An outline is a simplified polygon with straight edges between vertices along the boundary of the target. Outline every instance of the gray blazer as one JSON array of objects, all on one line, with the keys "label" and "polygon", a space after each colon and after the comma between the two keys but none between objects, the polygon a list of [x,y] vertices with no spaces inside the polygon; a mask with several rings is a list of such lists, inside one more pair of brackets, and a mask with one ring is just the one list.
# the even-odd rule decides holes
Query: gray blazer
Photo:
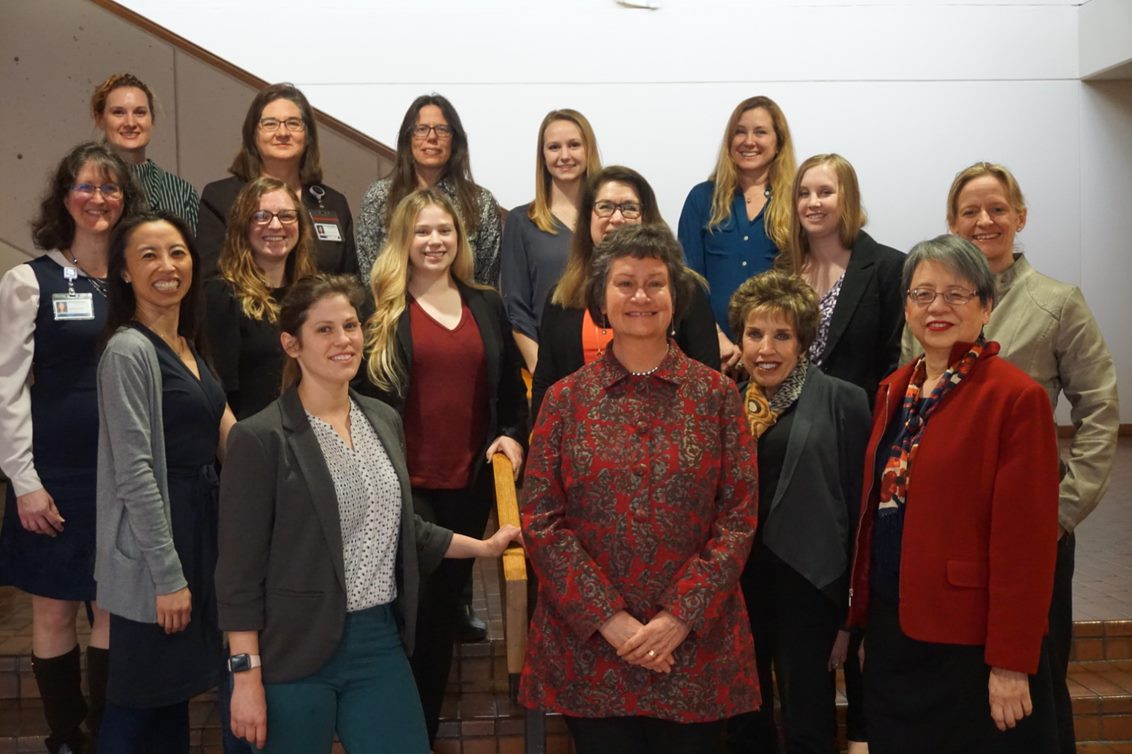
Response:
[{"label": "gray blazer", "polygon": [[156,596],[173,592],[188,586],[173,543],[162,418],[162,380],[156,350],[147,337],[134,328],[122,327],[111,337],[99,361],[97,385],[100,424],[97,471],[97,513],[95,573],[98,605],[114,614],[137,622],[156,623]]},{"label": "gray blazer", "polygon": [[[219,559],[215,577],[220,628],[227,631],[258,631],[265,683],[294,681],[316,672],[330,659],[340,640],[346,616],[345,568],[338,504],[334,485],[317,439],[294,387],[264,410],[236,424],[228,438],[227,453],[221,477]],[[397,564],[398,609],[401,620],[401,634],[408,653],[412,652],[420,574],[436,570],[451,542],[453,532],[426,522],[414,514],[400,418],[392,407],[350,391],[385,448],[400,481],[402,502]]]},{"label": "gray blazer", "polygon": [[851,545],[860,500],[864,454],[871,428],[871,416],[864,391],[856,385],[828,376],[816,368],[811,368],[797,403],[781,471],[765,520],[759,522],[763,544],[820,590],[847,576]]}]

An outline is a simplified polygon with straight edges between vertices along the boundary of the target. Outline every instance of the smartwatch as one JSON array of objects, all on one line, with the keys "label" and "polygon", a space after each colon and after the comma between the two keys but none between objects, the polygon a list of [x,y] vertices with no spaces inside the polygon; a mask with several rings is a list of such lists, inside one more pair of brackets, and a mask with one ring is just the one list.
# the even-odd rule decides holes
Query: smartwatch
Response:
[{"label": "smartwatch", "polygon": [[228,670],[233,673],[243,672],[254,668],[258,668],[262,665],[260,656],[243,653],[229,656],[227,663]]}]

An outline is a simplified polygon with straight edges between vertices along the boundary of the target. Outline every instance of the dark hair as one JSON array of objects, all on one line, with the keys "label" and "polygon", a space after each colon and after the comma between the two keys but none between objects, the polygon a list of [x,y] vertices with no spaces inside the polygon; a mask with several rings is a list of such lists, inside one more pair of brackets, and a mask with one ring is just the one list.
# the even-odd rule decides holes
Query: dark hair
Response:
[{"label": "dark hair", "polygon": [[146,210],[120,222],[113,234],[109,249],[107,279],[108,311],[103,343],[110,338],[118,328],[135,318],[137,303],[133,288],[124,278],[126,267],[126,249],[134,232],[144,224],[164,222],[173,226],[180,234],[190,255],[193,273],[189,288],[180,304],[178,327],[178,333],[193,345],[203,356],[208,349],[201,336],[203,322],[200,291],[203,283],[200,259],[195,247],[195,239],[185,221],[179,216],[164,210]]},{"label": "dark hair", "polygon": [[586,304],[592,318],[596,322],[602,319],[609,272],[615,260],[627,257],[638,259],[657,259],[664,263],[668,273],[669,284],[673,300],[673,317],[670,329],[680,320],[694,293],[695,279],[684,263],[682,248],[667,226],[661,223],[622,226],[611,231],[595,249],[586,286]]},{"label": "dark hair", "polygon": [[[301,278],[292,284],[280,303],[280,311],[278,321],[280,332],[289,334],[301,342],[300,332],[311,308],[322,299],[336,295],[343,295],[360,316],[366,297],[365,291],[355,276],[320,273]],[[295,359],[284,353],[281,386],[281,392],[300,382],[301,372]]]},{"label": "dark hair", "polygon": [[740,285],[730,299],[728,309],[728,321],[735,338],[741,344],[747,318],[752,312],[776,313],[783,315],[793,326],[798,342],[800,355],[804,356],[816,337],[820,322],[819,302],[815,292],[800,276],[781,270],[772,269],[747,279]]},{"label": "dark hair", "polygon": [[85,142],[71,149],[61,160],[41,201],[39,211],[32,223],[32,236],[35,247],[44,250],[69,248],[74,240],[75,224],[65,204],[65,199],[82,168],[89,162],[99,168],[121,186],[123,194],[122,211],[119,224],[130,216],[142,210],[144,204],[141,192],[121,158],[106,145],[94,142]]},{"label": "dark hair", "polygon": [[129,87],[140,89],[146,96],[151,120],[156,121],[156,114],[153,93],[145,83],[131,73],[115,73],[107,77],[95,90],[91,99],[91,109],[92,115],[96,121],[104,114],[109,94],[116,89]]},{"label": "dark hair", "polygon": [[971,242],[959,236],[944,234],[932,239],[923,241],[915,245],[908,254],[902,271],[902,291],[906,293],[909,289],[916,270],[921,263],[930,261],[940,264],[957,276],[969,282],[974,288],[982,305],[994,307],[995,301],[994,277],[984,254]]},{"label": "dark hair", "polygon": [[259,122],[264,108],[273,101],[280,99],[289,100],[298,107],[305,125],[305,147],[300,164],[300,181],[303,187],[323,182],[316,120],[313,109],[301,91],[292,84],[284,82],[271,85],[258,92],[248,109],[242,128],[242,146],[229,168],[229,172],[246,182],[260,176],[262,169],[262,159],[256,143]]},{"label": "dark hair", "polygon": [[580,308],[585,307],[585,292],[594,250],[591,228],[592,213],[596,195],[605,184],[612,182],[621,182],[633,187],[641,202],[641,225],[663,224],[655,194],[646,179],[636,171],[620,165],[611,165],[588,177],[580,199],[577,223],[571,242],[565,270],[553,293],[552,302],[563,307]]},{"label": "dark hair", "polygon": [[421,109],[430,105],[438,107],[452,130],[450,155],[442,177],[449,179],[455,184],[457,203],[468,237],[474,236],[477,230],[479,216],[477,187],[472,177],[467,137],[458,113],[449,100],[440,94],[432,93],[417,97],[406,111],[399,130],[395,163],[390,175],[391,181],[384,219],[385,228],[389,226],[394,209],[408,195],[418,188],[415,163],[412,154],[412,133]]}]

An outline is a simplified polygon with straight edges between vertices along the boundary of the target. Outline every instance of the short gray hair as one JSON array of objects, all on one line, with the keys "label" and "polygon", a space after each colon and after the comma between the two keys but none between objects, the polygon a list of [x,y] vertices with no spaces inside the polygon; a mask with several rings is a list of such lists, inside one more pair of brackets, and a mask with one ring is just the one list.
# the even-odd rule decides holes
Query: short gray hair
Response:
[{"label": "short gray hair", "polygon": [[922,262],[929,261],[941,264],[953,273],[971,284],[979,298],[982,305],[994,307],[995,301],[994,277],[982,252],[971,242],[958,236],[947,234],[928,240],[922,241],[912,248],[905,260],[902,277],[902,286],[905,293],[909,290],[916,269]]},{"label": "short gray hair", "polygon": [[684,265],[682,248],[668,227],[664,223],[621,226],[608,233],[601,243],[595,248],[586,285],[586,304],[591,316],[596,323],[601,321],[609,272],[615,259],[630,257],[638,259],[651,258],[660,260],[666,267],[669,278],[669,287],[673,301],[673,319],[670,328],[681,320],[694,292],[695,274]]}]

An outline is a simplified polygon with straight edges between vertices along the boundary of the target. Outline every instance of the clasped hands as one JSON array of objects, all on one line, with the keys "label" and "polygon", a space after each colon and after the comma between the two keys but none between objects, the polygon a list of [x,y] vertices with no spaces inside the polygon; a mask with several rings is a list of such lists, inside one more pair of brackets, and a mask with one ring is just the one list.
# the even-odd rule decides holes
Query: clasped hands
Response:
[{"label": "clasped hands", "polygon": [[627,662],[655,672],[668,673],[675,664],[674,651],[686,638],[690,629],[684,622],[666,610],[662,610],[644,625],[624,609],[614,614],[599,630],[605,640],[617,650],[618,656]]}]

